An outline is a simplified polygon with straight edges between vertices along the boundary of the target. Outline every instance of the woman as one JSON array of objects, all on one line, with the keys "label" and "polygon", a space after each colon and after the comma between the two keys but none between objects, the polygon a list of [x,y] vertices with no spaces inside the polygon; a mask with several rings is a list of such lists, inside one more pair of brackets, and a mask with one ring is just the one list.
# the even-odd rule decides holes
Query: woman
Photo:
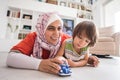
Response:
[{"label": "woman", "polygon": [[[19,43],[12,48],[9,53],[7,58],[7,62],[6,62],[8,66],[19,68],[33,69],[45,72],[56,74],[59,72],[60,68],[59,64],[60,64],[64,63],[61,61],[66,60],[62,57],[58,57],[54,58],[54,57],[59,49],[59,48],[61,44],[65,39],[71,37],[62,33],[62,29],[63,23],[60,17],[55,13],[45,13],[39,16],[37,24],[36,27],[36,29],[38,31],[28,34],[25,39],[24,39]],[[98,63],[98,59],[94,57],[90,57],[90,61],[89,62],[93,64],[95,67]]]}]

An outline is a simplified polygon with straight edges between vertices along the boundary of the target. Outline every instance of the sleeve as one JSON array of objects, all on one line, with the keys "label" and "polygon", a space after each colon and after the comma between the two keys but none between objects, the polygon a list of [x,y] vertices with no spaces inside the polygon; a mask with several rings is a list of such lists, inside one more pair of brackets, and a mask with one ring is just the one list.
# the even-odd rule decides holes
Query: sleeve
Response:
[{"label": "sleeve", "polygon": [[72,37],[64,33],[63,32],[61,38],[62,36],[62,42],[66,39],[70,38]]},{"label": "sleeve", "polygon": [[7,57],[7,61],[6,62],[7,66],[16,67],[14,68],[19,68],[32,69],[38,70],[39,65],[41,61],[42,60],[32,57],[19,53],[14,52],[10,52]]},{"label": "sleeve", "polygon": [[22,53],[30,56],[32,54],[35,40],[36,37],[36,33],[34,31],[33,33],[29,33],[24,39],[17,44],[18,45],[13,46],[11,50],[14,51],[18,51]]}]

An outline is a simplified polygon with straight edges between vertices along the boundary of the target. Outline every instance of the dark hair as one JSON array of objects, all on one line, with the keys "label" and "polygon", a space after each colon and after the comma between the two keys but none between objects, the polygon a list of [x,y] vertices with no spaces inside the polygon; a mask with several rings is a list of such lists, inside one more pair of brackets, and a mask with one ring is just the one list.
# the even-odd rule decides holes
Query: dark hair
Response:
[{"label": "dark hair", "polygon": [[74,40],[75,36],[80,36],[84,30],[86,34],[88,38],[89,39],[92,41],[87,45],[90,46],[94,46],[95,42],[96,44],[97,36],[97,32],[96,27],[94,23],[90,21],[82,21],[84,22],[80,22],[79,25],[78,23],[74,29],[73,34],[73,38]]}]

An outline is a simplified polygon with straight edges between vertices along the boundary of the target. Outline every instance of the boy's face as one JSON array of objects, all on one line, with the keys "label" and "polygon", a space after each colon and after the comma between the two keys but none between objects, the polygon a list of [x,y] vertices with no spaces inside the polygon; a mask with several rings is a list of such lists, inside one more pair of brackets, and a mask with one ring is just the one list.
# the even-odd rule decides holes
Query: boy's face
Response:
[{"label": "boy's face", "polygon": [[82,34],[78,36],[77,34],[74,38],[73,45],[75,50],[80,50],[80,48],[85,48],[83,47],[89,46],[87,45],[91,42],[90,41],[87,36],[85,32],[84,31],[81,33]]},{"label": "boy's face", "polygon": [[47,28],[45,32],[45,37],[48,43],[53,44],[51,45],[55,45],[58,41],[60,37],[61,29],[62,28],[61,24],[59,20],[56,20],[56,21],[50,24]]}]

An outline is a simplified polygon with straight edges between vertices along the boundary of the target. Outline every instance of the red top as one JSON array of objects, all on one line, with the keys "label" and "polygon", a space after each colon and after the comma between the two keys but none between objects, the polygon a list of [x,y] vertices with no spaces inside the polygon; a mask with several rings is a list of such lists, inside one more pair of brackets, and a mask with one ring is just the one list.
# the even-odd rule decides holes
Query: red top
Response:
[{"label": "red top", "polygon": [[[36,34],[34,31],[33,33],[29,33],[21,42],[14,46],[13,47],[11,50],[17,50],[23,53],[24,54],[25,54],[29,56],[33,53],[33,49],[36,36]],[[49,56],[50,52],[47,50],[43,49],[43,53],[42,57],[43,59],[47,59]],[[65,39],[70,38],[70,36],[66,34],[62,34],[61,38],[62,38],[61,44]]]}]

